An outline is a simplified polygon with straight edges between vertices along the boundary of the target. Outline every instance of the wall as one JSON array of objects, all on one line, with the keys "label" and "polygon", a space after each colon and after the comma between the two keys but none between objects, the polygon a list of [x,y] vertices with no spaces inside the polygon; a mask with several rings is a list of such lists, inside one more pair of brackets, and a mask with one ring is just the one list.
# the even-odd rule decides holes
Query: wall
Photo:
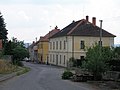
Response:
[{"label": "wall", "polygon": [[39,62],[46,63],[47,61],[48,53],[48,49],[49,45],[48,47],[49,42],[45,41],[41,41],[40,43],[39,41],[38,48],[38,56]]},{"label": "wall", "polygon": [[[52,48],[50,48],[50,43],[49,45],[49,63],[52,64],[66,67],[67,65],[67,63],[71,57],[74,57],[76,59],[81,59],[81,56],[85,56],[84,57],[86,56],[87,48],[91,47],[92,46],[96,44],[94,43],[98,43],[100,39],[99,37],[91,37],[75,36],[66,36],[62,37],[54,38],[50,39],[50,42],[52,46]],[[114,38],[106,37],[102,37],[102,42],[103,46],[108,46],[112,47],[114,44]],[[83,41],[85,41],[85,49],[80,49],[80,43],[81,39]],[[58,42],[58,49],[56,48],[57,46],[56,47],[56,42]],[[60,47],[60,42],[62,43],[61,46],[61,50]],[[64,46],[64,40],[65,42],[65,49]],[[53,41],[54,43],[54,50],[53,47]]]}]

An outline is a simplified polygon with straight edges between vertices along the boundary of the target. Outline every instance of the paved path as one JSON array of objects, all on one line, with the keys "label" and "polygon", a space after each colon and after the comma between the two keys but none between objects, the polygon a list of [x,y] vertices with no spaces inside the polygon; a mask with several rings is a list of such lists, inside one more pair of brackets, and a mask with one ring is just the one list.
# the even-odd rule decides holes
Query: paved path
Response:
[{"label": "paved path", "polygon": [[89,85],[85,83],[80,83],[72,82],[68,80],[63,80],[61,79],[61,75],[64,69],[62,68],[58,68],[54,66],[50,66],[37,64],[33,64],[28,62],[29,63],[24,62],[26,66],[30,67],[31,69],[31,71],[27,73],[20,76],[17,76],[9,80],[2,82],[0,82],[0,90],[96,90],[95,87]]}]

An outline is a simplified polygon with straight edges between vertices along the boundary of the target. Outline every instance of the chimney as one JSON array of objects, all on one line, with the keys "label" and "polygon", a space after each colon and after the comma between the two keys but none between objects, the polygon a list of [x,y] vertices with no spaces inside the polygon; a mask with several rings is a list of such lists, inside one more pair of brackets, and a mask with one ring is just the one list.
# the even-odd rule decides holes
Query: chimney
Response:
[{"label": "chimney", "polygon": [[36,41],[33,41],[33,45],[35,42]]},{"label": "chimney", "polygon": [[89,19],[89,16],[86,16],[86,20],[88,23]]},{"label": "chimney", "polygon": [[92,19],[92,23],[95,27],[96,25],[96,17],[93,17]]},{"label": "chimney", "polygon": [[74,23],[76,21],[74,20],[71,22]]},{"label": "chimney", "polygon": [[58,29],[57,25],[55,28],[56,29]]}]

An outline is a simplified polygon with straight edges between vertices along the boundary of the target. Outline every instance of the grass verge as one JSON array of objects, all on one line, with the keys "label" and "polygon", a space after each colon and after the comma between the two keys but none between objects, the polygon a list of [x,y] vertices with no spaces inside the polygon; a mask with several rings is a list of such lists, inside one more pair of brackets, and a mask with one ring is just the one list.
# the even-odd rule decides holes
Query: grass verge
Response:
[{"label": "grass verge", "polygon": [[30,68],[26,67],[20,67],[16,65],[11,64],[11,62],[4,60],[0,59],[0,74],[3,75],[12,73],[16,73],[17,77],[18,76],[22,74],[26,73],[30,71]]},{"label": "grass verge", "polygon": [[26,73],[30,71],[30,68],[28,67],[21,67],[20,70],[15,74],[18,76],[22,74]]},{"label": "grass verge", "polygon": [[3,60],[0,59],[0,74],[9,74],[13,72],[16,72],[18,70],[18,66],[12,65],[9,61]]}]

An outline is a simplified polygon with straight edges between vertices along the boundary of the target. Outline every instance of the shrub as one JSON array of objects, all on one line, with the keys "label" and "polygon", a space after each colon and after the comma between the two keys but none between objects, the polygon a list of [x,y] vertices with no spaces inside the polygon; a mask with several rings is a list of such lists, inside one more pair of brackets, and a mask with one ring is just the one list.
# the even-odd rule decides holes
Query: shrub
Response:
[{"label": "shrub", "polygon": [[20,61],[16,64],[19,66],[23,67],[25,65]]},{"label": "shrub", "polygon": [[13,65],[16,65],[22,67],[25,65],[19,60],[13,60],[12,63],[13,61]]},{"label": "shrub", "polygon": [[85,60],[82,64],[82,68],[86,69],[87,70],[94,75],[94,80],[98,80],[102,79],[102,74],[107,71],[110,70],[110,67],[106,62],[112,59],[112,50],[108,47],[102,47],[101,49],[99,45],[95,45],[97,46],[94,46],[88,49],[88,50],[86,54],[86,62]]},{"label": "shrub", "polygon": [[114,71],[120,71],[120,60],[118,59],[114,59],[107,62],[111,67],[111,70]]},{"label": "shrub", "polygon": [[73,73],[68,70],[64,71],[62,75],[62,79],[70,79],[73,75]]}]

